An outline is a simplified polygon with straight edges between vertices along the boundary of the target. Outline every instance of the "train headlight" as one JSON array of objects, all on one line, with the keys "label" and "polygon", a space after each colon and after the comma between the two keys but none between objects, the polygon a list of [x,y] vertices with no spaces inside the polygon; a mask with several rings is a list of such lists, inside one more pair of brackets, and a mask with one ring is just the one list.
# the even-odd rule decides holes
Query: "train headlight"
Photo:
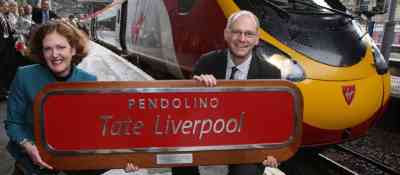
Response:
[{"label": "train headlight", "polygon": [[383,74],[387,73],[388,69],[388,65],[386,61],[376,45],[374,43],[372,46],[372,51],[373,53],[375,66],[378,74]]},{"label": "train headlight", "polygon": [[266,59],[266,61],[277,67],[281,70],[281,73],[282,79],[286,79],[287,80],[296,82],[303,81],[305,78],[305,73],[303,68],[294,60],[282,55],[276,54],[275,54]]},{"label": "train headlight", "polygon": [[280,69],[282,79],[285,79],[290,81],[297,82],[301,81],[305,79],[305,72],[303,68],[294,60],[283,54],[279,53],[275,53],[273,54],[265,52],[265,50],[259,48],[258,50],[257,48],[257,55],[261,58],[265,60],[279,69]]}]

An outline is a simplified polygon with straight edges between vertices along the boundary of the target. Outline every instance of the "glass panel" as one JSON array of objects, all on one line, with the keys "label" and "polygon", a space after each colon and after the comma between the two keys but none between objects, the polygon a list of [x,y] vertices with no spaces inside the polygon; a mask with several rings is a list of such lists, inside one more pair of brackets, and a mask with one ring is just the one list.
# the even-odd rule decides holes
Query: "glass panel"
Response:
[{"label": "glass panel", "polygon": [[103,12],[97,17],[96,22],[97,29],[96,34],[97,39],[109,43],[118,48],[122,50],[119,39],[119,28],[118,18],[120,11],[121,5],[118,5],[119,7],[110,8],[110,9]]},{"label": "glass panel", "polygon": [[176,77],[181,77],[183,76],[178,67],[178,62],[175,54],[175,50],[173,42],[173,37],[171,28],[167,26],[171,26],[168,12],[163,1],[141,0],[128,0],[128,14],[129,18],[126,27],[126,42],[128,51],[135,54],[144,55],[148,58],[164,64],[168,72]]}]

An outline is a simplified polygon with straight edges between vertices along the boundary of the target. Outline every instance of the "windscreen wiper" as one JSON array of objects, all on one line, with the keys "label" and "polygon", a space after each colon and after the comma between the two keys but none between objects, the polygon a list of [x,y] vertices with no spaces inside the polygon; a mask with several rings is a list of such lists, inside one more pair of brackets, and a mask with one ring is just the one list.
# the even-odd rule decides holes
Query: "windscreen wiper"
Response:
[{"label": "windscreen wiper", "polygon": [[287,11],[271,2],[268,0],[264,0],[264,2],[276,11],[277,11],[277,12],[279,16],[288,20],[290,18],[290,14]]},{"label": "windscreen wiper", "polygon": [[338,14],[342,15],[351,19],[354,19],[355,17],[343,11],[342,11],[335,9],[322,6],[321,5],[308,3],[301,0],[297,1],[299,0],[291,0],[292,2],[302,4],[310,7],[319,8],[325,9],[335,13]]}]

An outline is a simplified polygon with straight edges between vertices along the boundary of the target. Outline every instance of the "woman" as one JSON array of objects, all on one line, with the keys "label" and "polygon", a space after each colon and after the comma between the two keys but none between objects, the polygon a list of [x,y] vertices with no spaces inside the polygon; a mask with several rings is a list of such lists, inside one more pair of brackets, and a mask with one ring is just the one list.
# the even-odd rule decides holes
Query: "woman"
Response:
[{"label": "woman", "polygon": [[[74,66],[87,55],[88,40],[86,36],[80,31],[68,23],[61,21],[53,21],[43,25],[38,28],[31,38],[29,45],[30,56],[37,64],[27,66],[19,68],[13,81],[10,88],[10,95],[7,104],[7,108],[6,131],[10,141],[7,147],[10,153],[23,168],[28,171],[28,175],[35,174],[47,174],[54,168],[42,160],[34,141],[33,132],[33,110],[34,98],[41,89],[48,84],[55,82],[92,81],[96,81],[96,77]],[[90,171],[83,174],[99,174],[105,171]],[[129,165],[130,169],[137,169],[137,166]],[[71,172],[81,174],[82,172]],[[56,171],[50,173],[56,174]]]},{"label": "woman", "polygon": [[16,1],[10,0],[12,1],[8,1],[9,3],[9,12],[8,17],[10,21],[13,25],[16,25],[17,20],[19,15],[18,10],[18,5]]}]

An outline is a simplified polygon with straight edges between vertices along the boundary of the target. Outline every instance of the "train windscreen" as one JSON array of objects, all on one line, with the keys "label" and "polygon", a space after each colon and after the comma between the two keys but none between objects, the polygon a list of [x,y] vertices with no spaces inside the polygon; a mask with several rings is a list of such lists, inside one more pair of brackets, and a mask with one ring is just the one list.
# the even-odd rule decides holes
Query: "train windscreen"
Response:
[{"label": "train windscreen", "polygon": [[301,53],[318,62],[332,66],[341,67],[351,66],[358,63],[364,55],[366,50],[366,45],[362,42],[360,34],[357,32],[356,27],[352,22],[353,19],[342,10],[346,10],[339,1],[335,1],[311,0],[271,0],[267,1],[235,0],[236,4],[242,9],[251,11],[257,15],[260,20],[261,28],[276,38],[281,42],[286,44],[293,49]]}]

